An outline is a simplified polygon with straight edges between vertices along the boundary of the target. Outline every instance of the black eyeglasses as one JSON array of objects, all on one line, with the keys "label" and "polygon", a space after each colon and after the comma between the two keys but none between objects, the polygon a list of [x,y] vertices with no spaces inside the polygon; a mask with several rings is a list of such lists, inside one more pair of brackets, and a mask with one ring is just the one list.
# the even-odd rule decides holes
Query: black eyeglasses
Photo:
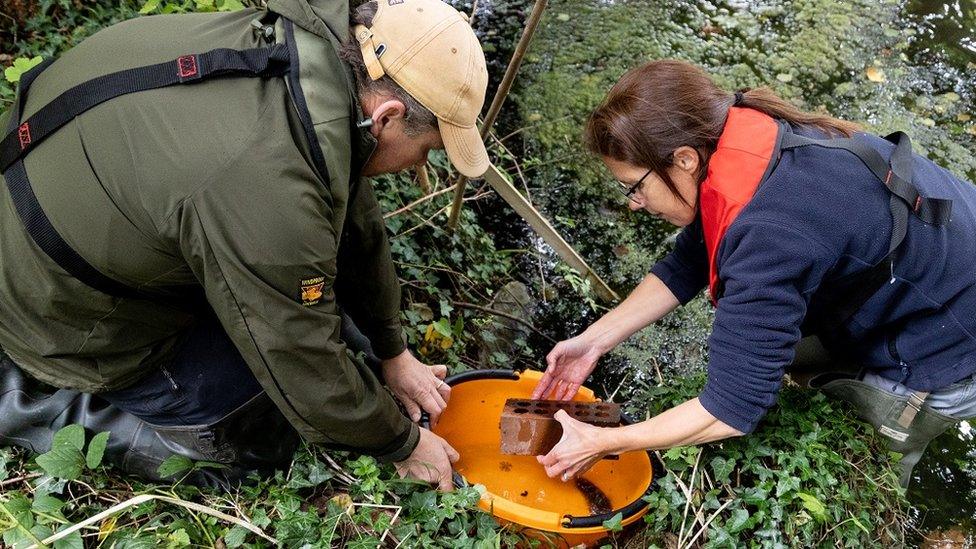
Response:
[{"label": "black eyeglasses", "polygon": [[633,186],[627,187],[621,182],[617,181],[620,185],[618,188],[624,195],[627,199],[632,201],[636,201],[633,196],[641,186],[648,175],[652,173],[653,169],[649,169]]}]

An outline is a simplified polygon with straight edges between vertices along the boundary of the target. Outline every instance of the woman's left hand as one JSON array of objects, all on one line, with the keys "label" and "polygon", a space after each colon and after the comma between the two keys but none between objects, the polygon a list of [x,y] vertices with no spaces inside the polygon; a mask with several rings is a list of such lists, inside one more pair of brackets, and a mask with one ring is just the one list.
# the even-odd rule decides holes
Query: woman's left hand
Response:
[{"label": "woman's left hand", "polygon": [[544,466],[547,474],[551,478],[558,477],[565,482],[587,471],[608,453],[607,446],[607,429],[593,426],[571,418],[564,410],[559,410],[553,417],[562,425],[563,434],[560,440],[546,456],[537,456],[537,460]]}]

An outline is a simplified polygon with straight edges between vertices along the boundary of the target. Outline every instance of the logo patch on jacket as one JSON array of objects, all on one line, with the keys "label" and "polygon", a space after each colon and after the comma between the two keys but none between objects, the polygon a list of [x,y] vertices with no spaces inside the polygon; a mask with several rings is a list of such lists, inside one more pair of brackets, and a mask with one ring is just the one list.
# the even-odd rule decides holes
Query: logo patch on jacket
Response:
[{"label": "logo patch on jacket", "polygon": [[314,278],[301,280],[301,294],[302,304],[306,306],[311,306],[320,302],[323,296],[323,292],[325,281],[325,277],[318,277]]}]

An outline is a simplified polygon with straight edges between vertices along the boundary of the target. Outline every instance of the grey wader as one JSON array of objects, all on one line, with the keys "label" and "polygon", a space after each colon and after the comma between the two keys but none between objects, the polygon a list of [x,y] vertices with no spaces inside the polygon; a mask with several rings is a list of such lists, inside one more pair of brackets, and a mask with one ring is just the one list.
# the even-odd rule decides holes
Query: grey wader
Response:
[{"label": "grey wader", "polygon": [[803,386],[819,390],[830,397],[850,403],[859,417],[873,426],[878,432],[886,437],[890,450],[902,454],[899,464],[899,479],[902,487],[907,488],[912,478],[912,472],[930,442],[961,420],[942,414],[925,404],[928,392],[915,392],[907,396],[899,396],[862,381],[859,366],[833,360],[816,337],[806,337],[797,345],[796,360],[786,371]]}]

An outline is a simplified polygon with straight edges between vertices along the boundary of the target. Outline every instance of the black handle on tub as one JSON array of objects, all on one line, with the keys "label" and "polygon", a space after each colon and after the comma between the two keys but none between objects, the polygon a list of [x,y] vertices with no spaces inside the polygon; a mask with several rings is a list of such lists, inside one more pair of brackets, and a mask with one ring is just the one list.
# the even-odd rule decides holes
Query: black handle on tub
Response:
[{"label": "black handle on tub", "polygon": [[[634,515],[643,509],[647,504],[643,499],[655,490],[658,479],[665,474],[664,465],[652,451],[647,451],[652,468],[652,480],[644,494],[634,501],[623,507],[604,514],[582,516],[564,515],[562,525],[567,528],[582,528],[602,526],[603,522],[612,519],[616,514],[621,513],[624,520]],[[621,424],[628,425],[635,423],[634,419],[625,413],[621,413]]]}]

